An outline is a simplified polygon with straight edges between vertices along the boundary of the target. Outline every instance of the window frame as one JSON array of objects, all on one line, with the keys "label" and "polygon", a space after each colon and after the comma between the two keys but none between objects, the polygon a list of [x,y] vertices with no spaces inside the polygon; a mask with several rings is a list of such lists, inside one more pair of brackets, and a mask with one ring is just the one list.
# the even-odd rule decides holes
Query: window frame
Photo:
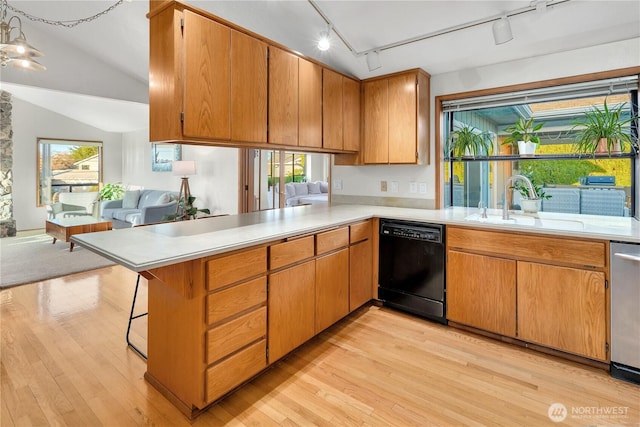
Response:
[{"label": "window frame", "polygon": [[[435,181],[436,187],[436,209],[442,209],[444,204],[444,196],[445,150],[444,136],[448,125],[445,121],[446,116],[442,103],[463,99],[519,92],[572,84],[630,76],[637,76],[640,85],[640,67],[630,67],[626,68],[599,72],[533,82],[477,90],[436,96],[435,101],[435,151],[438,158],[436,165],[436,177]],[[638,161],[639,156],[636,152],[635,160]],[[640,195],[636,194],[636,204]],[[636,209],[635,216],[639,215]],[[636,192],[640,191],[637,187]]]},{"label": "window frame", "polygon": [[40,153],[41,143],[44,141],[51,141],[46,144],[56,145],[64,145],[76,146],[81,145],[91,145],[99,147],[99,162],[98,185],[99,187],[103,181],[104,165],[104,142],[100,140],[78,139],[59,138],[41,137],[36,137],[36,207],[43,207],[52,202],[50,201],[47,203],[41,202],[42,198],[42,193],[40,184],[41,176],[41,169],[40,164],[42,159]]}]

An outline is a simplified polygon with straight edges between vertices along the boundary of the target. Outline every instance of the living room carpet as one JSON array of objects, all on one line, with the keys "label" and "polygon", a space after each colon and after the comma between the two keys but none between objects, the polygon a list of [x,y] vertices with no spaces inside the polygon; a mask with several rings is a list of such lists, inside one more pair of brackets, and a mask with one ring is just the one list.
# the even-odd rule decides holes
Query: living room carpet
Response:
[{"label": "living room carpet", "polygon": [[19,233],[16,237],[0,238],[0,289],[28,283],[50,279],[84,271],[115,265],[113,262],[82,247],[75,245],[73,251],[69,253],[69,243],[58,241],[52,245],[52,237],[45,234],[43,230]]}]

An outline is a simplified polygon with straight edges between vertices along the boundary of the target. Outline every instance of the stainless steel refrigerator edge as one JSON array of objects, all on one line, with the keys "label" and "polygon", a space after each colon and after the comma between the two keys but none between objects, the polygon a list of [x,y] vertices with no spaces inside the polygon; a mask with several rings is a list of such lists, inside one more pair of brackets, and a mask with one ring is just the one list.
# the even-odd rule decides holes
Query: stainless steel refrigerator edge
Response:
[{"label": "stainless steel refrigerator edge", "polygon": [[640,384],[640,244],[612,242],[610,246],[611,290],[611,373],[613,377]]}]

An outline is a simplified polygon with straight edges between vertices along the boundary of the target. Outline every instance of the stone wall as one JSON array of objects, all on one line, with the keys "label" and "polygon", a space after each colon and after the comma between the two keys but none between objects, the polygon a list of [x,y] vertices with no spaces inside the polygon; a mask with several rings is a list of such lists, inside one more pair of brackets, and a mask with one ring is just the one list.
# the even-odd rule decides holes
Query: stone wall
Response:
[{"label": "stone wall", "polygon": [[16,236],[16,222],[13,216],[13,200],[12,195],[13,173],[13,135],[11,115],[12,115],[12,105],[11,94],[5,91],[0,91],[0,238],[12,236]]}]

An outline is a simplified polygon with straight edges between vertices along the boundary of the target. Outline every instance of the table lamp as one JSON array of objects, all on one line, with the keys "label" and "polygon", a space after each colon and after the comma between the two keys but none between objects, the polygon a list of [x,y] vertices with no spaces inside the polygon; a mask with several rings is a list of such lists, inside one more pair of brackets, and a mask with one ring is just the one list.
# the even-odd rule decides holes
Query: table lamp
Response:
[{"label": "table lamp", "polygon": [[188,176],[197,174],[196,173],[195,161],[173,161],[172,166],[173,176],[181,176],[181,186],[179,191],[178,200],[178,205],[176,209],[176,214],[178,214],[180,207],[180,200],[184,195],[183,209],[190,205],[189,200],[191,196],[189,187]]}]

